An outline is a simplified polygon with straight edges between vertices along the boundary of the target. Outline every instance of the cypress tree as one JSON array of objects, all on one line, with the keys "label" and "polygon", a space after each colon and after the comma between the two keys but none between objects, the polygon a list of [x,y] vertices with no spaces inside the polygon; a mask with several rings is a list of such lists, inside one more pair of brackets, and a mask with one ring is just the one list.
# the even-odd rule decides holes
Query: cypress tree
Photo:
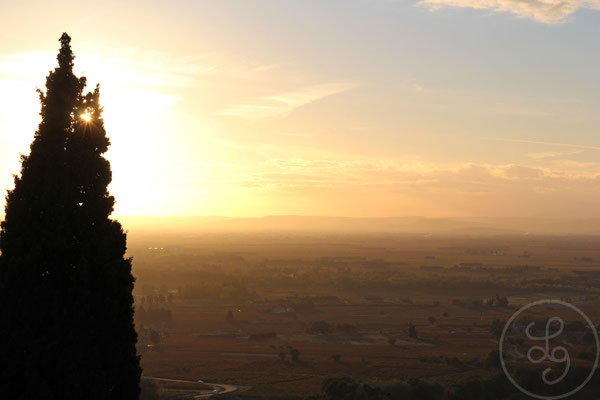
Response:
[{"label": "cypress tree", "polygon": [[0,227],[0,369],[0,391],[10,399],[138,399],[141,369],[135,349],[136,337],[133,322],[133,277],[131,273],[131,260],[124,257],[126,250],[126,236],[120,224],[110,218],[115,200],[106,189],[112,178],[109,163],[103,156],[110,144],[105,131],[99,99],[99,88],[84,94],[86,79],[73,74],[74,58],[67,33],[60,37],[61,48],[58,57],[58,67],[47,76],[45,93],[39,90],[42,120],[32,142],[29,156],[21,156],[21,174],[14,177],[15,185],[6,197],[5,218]]}]

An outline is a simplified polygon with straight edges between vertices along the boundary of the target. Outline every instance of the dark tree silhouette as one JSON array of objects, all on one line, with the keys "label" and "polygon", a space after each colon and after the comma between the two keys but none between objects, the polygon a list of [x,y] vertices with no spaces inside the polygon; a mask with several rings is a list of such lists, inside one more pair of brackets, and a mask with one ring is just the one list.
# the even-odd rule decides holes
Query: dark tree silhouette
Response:
[{"label": "dark tree silhouette", "polygon": [[416,327],[416,326],[411,323],[409,323],[409,327],[408,332],[409,337],[413,338],[417,338],[418,336],[418,331]]},{"label": "dark tree silhouette", "polygon": [[299,362],[299,357],[300,353],[299,350],[295,349],[296,348],[291,348],[290,351],[290,355],[293,361],[297,362],[298,360]]},{"label": "dark tree silhouette", "polygon": [[135,347],[137,337],[133,326],[133,277],[131,273],[131,260],[125,258],[126,236],[120,224],[109,217],[113,210],[114,198],[108,194],[107,187],[111,180],[110,164],[103,156],[110,144],[105,132],[99,100],[99,88],[85,95],[86,78],[75,76],[69,35],[63,34],[60,39],[61,47],[57,58],[59,66],[46,77],[46,92],[39,91],[42,120],[32,142],[29,156],[22,156],[21,174],[15,177],[15,188],[8,192],[4,220],[1,225],[0,244],[0,386],[4,397],[14,399],[137,399],[139,395],[140,366]]}]

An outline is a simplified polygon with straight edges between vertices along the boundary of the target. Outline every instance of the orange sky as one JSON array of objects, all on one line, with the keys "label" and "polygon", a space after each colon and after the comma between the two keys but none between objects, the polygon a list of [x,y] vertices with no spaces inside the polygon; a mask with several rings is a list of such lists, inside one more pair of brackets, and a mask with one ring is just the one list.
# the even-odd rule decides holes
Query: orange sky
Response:
[{"label": "orange sky", "polygon": [[105,2],[88,6],[77,2],[16,1],[2,6],[0,42],[0,189],[12,188],[11,175],[19,170],[19,153],[26,153],[40,117],[35,86],[43,87],[45,74],[55,66],[59,35],[66,30],[73,38],[77,70],[101,86],[114,180],[110,188],[117,199],[117,215],[200,215],[255,216],[286,214],[365,216],[599,216],[600,176],[598,125],[600,46],[595,39],[600,32],[600,16],[596,2],[563,2],[561,8],[500,0],[481,2],[449,0],[395,2],[386,0],[302,1],[250,0],[246,2],[223,0],[218,2],[160,1]]}]

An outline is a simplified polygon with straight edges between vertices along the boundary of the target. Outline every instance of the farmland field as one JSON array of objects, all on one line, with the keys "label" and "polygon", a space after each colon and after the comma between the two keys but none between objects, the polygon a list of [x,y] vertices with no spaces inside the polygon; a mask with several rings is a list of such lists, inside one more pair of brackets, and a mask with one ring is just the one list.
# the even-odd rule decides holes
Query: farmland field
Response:
[{"label": "farmland field", "polygon": [[140,352],[145,376],[237,385],[236,397],[299,398],[318,394],[325,377],[344,376],[373,384],[417,379],[449,386],[473,376],[491,376],[499,369],[493,358],[498,349],[498,339],[492,329],[495,320],[504,322],[522,305],[538,299],[561,299],[577,305],[593,320],[599,319],[600,284],[600,245],[595,237],[549,236],[437,236],[380,234],[240,233],[160,234],[156,233],[130,234],[130,253],[134,258],[136,280],[136,323],[140,337]]}]

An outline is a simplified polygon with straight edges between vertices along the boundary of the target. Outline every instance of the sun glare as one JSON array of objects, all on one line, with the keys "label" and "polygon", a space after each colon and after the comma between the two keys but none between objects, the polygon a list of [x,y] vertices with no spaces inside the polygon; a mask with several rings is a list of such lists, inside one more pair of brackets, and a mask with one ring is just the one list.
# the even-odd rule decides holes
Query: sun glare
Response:
[{"label": "sun glare", "polygon": [[91,116],[89,112],[87,112],[83,114],[82,113],[81,118],[86,122],[90,122],[91,120]]}]

